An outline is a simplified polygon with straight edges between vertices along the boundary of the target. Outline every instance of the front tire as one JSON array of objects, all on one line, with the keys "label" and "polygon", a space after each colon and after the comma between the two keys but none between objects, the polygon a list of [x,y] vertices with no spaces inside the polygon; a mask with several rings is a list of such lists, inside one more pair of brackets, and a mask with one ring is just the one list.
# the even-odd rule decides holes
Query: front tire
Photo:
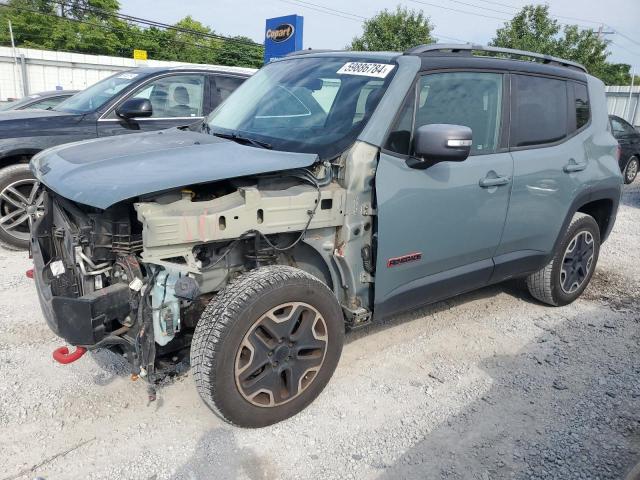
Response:
[{"label": "front tire", "polygon": [[637,175],[638,171],[640,167],[640,161],[637,156],[632,156],[627,163],[624,172],[624,180],[625,184],[631,184],[635,179]]},{"label": "front tire", "polygon": [[269,266],[256,269],[241,276],[217,295],[205,309],[195,329],[191,350],[191,363],[198,392],[213,412],[230,423],[244,427],[263,427],[283,420],[300,412],[318,396],[330,379],[339,361],[344,337],[344,321],[341,309],[332,291],[318,279],[298,269],[286,266]]},{"label": "front tire", "polygon": [[576,213],[571,222],[551,261],[545,267],[531,275],[526,280],[528,289],[532,296],[542,302],[555,306],[564,306],[576,300],[582,293],[587,286],[594,272],[598,259],[600,244],[600,233],[598,224],[593,217],[583,213]]},{"label": "front tire", "polygon": [[43,205],[43,198],[39,189],[40,185],[33,176],[27,164],[19,164],[6,167],[0,170],[0,245],[11,250],[25,250],[29,248],[30,236],[30,226],[35,218],[42,213]]}]

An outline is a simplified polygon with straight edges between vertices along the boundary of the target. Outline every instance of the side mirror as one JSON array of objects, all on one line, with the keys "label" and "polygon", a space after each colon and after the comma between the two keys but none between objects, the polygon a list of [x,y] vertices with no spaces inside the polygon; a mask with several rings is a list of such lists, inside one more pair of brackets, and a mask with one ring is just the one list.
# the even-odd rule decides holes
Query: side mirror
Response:
[{"label": "side mirror", "polygon": [[470,153],[472,142],[472,131],[469,127],[457,125],[443,124],[430,124],[419,127],[416,131],[414,138],[414,147],[413,149],[415,158],[410,159],[409,166],[413,168],[423,169],[440,162],[449,161],[460,162],[466,160]]},{"label": "side mirror", "polygon": [[128,120],[136,118],[147,118],[153,116],[153,110],[151,102],[147,99],[139,98],[131,98],[126,101],[116,109],[116,114],[120,117]]}]

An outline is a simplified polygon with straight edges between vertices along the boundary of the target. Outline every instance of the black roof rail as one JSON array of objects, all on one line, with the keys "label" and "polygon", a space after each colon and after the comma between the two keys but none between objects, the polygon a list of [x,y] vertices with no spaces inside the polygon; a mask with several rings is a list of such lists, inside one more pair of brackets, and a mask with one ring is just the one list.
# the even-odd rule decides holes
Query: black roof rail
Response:
[{"label": "black roof rail", "polygon": [[474,44],[441,44],[435,43],[433,44],[427,44],[414,47],[405,51],[403,55],[456,54],[463,54],[472,55],[474,51],[503,54],[509,55],[511,57],[526,57],[541,60],[542,63],[559,65],[564,67],[577,69],[586,73],[587,69],[582,64],[547,55],[520,50]]}]

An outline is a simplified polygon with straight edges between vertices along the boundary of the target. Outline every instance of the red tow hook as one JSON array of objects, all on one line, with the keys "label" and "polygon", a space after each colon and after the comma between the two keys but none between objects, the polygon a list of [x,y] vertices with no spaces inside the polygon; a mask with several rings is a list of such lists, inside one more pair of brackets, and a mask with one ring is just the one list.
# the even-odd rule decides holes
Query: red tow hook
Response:
[{"label": "red tow hook", "polygon": [[34,270],[33,268],[26,270],[26,277],[30,279],[33,279],[34,277]]},{"label": "red tow hook", "polygon": [[53,359],[59,363],[64,364],[69,364],[79,359],[86,353],[87,349],[83,347],[76,347],[76,349],[73,353],[69,353],[68,347],[62,346],[53,351]]}]

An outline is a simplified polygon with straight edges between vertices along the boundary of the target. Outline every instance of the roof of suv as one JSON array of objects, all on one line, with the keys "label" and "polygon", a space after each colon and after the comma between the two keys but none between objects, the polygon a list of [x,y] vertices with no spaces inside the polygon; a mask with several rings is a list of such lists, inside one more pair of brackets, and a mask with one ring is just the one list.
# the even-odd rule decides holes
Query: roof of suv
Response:
[{"label": "roof of suv", "polygon": [[[457,68],[469,67],[519,71],[534,73],[543,73],[585,81],[586,68],[578,63],[547,55],[511,49],[470,44],[431,44],[417,46],[402,53],[393,52],[348,51],[326,50],[304,50],[291,53],[287,56],[313,55],[339,57],[347,57],[351,59],[376,60],[389,62],[394,61],[402,56],[418,56],[422,61],[422,69]],[[477,51],[484,55],[476,55]]]}]

